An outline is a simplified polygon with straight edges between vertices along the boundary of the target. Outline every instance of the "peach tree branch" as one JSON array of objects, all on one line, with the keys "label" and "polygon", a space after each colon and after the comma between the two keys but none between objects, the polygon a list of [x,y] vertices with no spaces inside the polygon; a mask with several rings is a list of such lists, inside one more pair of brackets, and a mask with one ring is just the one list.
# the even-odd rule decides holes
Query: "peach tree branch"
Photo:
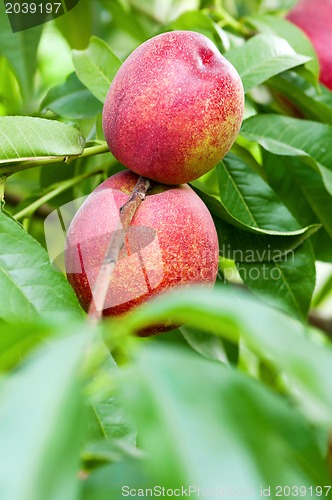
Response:
[{"label": "peach tree branch", "polygon": [[120,252],[124,245],[125,237],[135,213],[139,206],[145,198],[153,183],[150,179],[143,177],[139,177],[137,183],[128,200],[120,209],[120,216],[118,224],[116,228],[113,232],[101,267],[92,291],[92,298],[88,312],[88,321],[93,324],[99,322],[102,316],[108,290],[115,266]]}]

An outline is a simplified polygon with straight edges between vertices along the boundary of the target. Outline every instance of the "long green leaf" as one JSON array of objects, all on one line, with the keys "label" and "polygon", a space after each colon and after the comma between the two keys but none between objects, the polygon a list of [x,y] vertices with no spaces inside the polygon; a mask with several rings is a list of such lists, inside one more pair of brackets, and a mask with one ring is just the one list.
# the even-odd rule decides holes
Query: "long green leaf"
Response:
[{"label": "long green leaf", "polygon": [[238,270],[242,279],[248,288],[264,301],[271,305],[281,309],[299,320],[306,320],[308,315],[312,297],[314,290],[316,281],[315,264],[315,257],[310,244],[306,242],[294,250],[267,262],[260,262],[248,263],[244,262],[238,263]]},{"label": "long green leaf", "polygon": [[270,187],[248,164],[230,152],[217,167],[217,171],[219,182],[219,189],[221,202],[233,216],[248,226],[280,232],[295,231],[299,229],[300,225],[282,202]]},{"label": "long green leaf", "polygon": [[191,185],[194,190],[202,199],[208,207],[213,216],[235,226],[237,228],[259,235],[264,235],[280,237],[297,237],[303,235],[308,232],[316,231],[319,227],[308,227],[289,230],[275,230],[259,227],[255,224],[242,222],[241,220],[234,215],[230,213],[229,209],[220,201],[216,197],[209,194],[204,190],[204,186],[200,181],[196,181]]},{"label": "long green leaf", "polygon": [[0,491],[2,500],[59,500],[64,498],[74,500],[78,498],[79,482],[77,477],[79,465],[79,450],[82,426],[82,411],[78,371],[84,351],[88,345],[89,337],[80,327],[72,330],[72,335],[63,340],[54,341],[42,349],[14,374],[3,380],[0,393],[1,412],[0,419],[0,438],[1,442],[0,455]]},{"label": "long green leaf", "polygon": [[65,83],[56,86],[49,90],[49,91],[42,102],[40,107],[42,112],[49,110],[60,116],[75,119],[83,119],[95,116],[102,111],[102,105],[78,79],[75,73],[71,73],[67,78]]},{"label": "long green leaf", "polygon": [[295,157],[284,157],[264,152],[264,167],[270,184],[283,200],[290,210],[302,226],[320,221],[323,227],[315,234],[311,238],[317,260],[332,261],[332,198],[326,189],[319,173],[313,169],[308,169],[302,159]]},{"label": "long green leaf", "polygon": [[318,172],[313,169],[308,168],[306,164],[300,158],[288,157],[284,157],[265,152],[264,155],[264,165],[270,184],[279,194],[300,223],[303,224],[308,224],[319,221],[332,239],[332,196],[328,193]]},{"label": "long green leaf", "polygon": [[258,228],[257,226],[245,224],[229,212],[227,208],[215,197],[208,194],[200,188],[204,187],[201,183],[196,181],[193,188],[207,206],[213,216],[219,239],[220,252],[224,257],[235,260],[239,262],[263,262],[272,260],[277,255],[280,259],[280,255],[296,248],[306,239],[319,229],[320,225],[316,224],[310,225],[300,229],[289,231],[278,231],[267,229]]},{"label": "long green leaf", "polygon": [[317,84],[319,73],[319,65],[316,53],[308,37],[303,32],[303,31],[293,24],[285,19],[271,15],[256,14],[248,17],[244,20],[261,33],[271,35],[276,35],[286,40],[290,45],[298,54],[302,54],[312,59],[305,64],[305,68],[312,73],[313,81]]},{"label": "long green leaf", "polygon": [[[278,307],[300,319],[306,319],[315,285],[315,272],[314,257],[310,245],[303,245],[294,252],[294,248],[286,255],[276,254],[272,255],[268,262],[258,262],[247,258],[248,262],[244,262],[244,251],[246,247],[242,247],[239,240],[239,247],[235,255],[235,260],[244,283],[256,294],[269,303]],[[217,170],[220,184],[220,196],[223,203],[232,214],[242,221],[253,226],[275,230],[293,230],[301,226],[266,182],[241,159],[232,154],[228,154]],[[271,243],[261,249],[261,257],[266,253],[271,253]],[[302,274],[305,266],[306,273]]]},{"label": "long green leaf", "polygon": [[235,66],[241,77],[245,92],[262,83],[273,76],[289,69],[306,63],[310,58],[296,53],[286,40],[275,36],[262,34],[252,38],[242,46],[231,51],[226,54],[227,59]]},{"label": "long green leaf", "polygon": [[288,389],[306,410],[312,419],[332,425],[332,396],[330,388],[330,381],[332,377],[332,347],[316,344],[305,335],[305,327],[289,317],[256,301],[246,293],[236,292],[228,287],[222,287],[213,291],[200,289],[181,290],[155,300],[126,316],[126,320],[121,326],[122,330],[133,331],[167,320],[176,324],[184,323],[211,333],[222,336],[237,343],[240,335],[252,351],[274,369],[280,370],[287,375]]},{"label": "long green leaf", "polygon": [[280,100],[282,105],[290,106],[285,97],[289,99],[291,105],[295,107],[299,111],[308,119],[325,123],[332,125],[332,94],[324,85],[319,85],[318,90],[309,83],[301,76],[293,72],[287,72],[281,75],[277,75],[265,83],[268,87],[275,91],[275,97]]},{"label": "long green leaf", "polygon": [[135,417],[140,430],[141,442],[147,452],[146,468],[156,483],[181,490],[181,485],[188,488],[192,484],[192,493],[198,495],[198,487],[207,491],[223,491],[223,495],[236,491],[251,491],[252,498],[259,498],[261,485],[268,485],[275,491],[275,485],[318,484],[328,476],[315,440],[315,436],[306,420],[287,403],[243,375],[178,349],[167,347],[149,346],[140,353],[129,378],[121,385],[128,405]]},{"label": "long green leaf", "polygon": [[7,14],[5,12],[5,2],[0,2],[0,54],[6,57],[14,71],[18,79],[23,97],[28,100],[33,98],[34,86],[34,77],[37,66],[37,51],[42,31],[42,27],[38,27],[13,33],[9,21]]},{"label": "long green leaf", "polygon": [[104,41],[96,37],[91,37],[89,47],[83,51],[73,50],[73,61],[78,76],[82,83],[90,90],[93,95],[103,103],[104,102],[111,83],[114,77],[121,65],[121,61],[115,55]]},{"label": "long green leaf", "polygon": [[25,323],[19,322],[18,324],[12,323],[5,323],[0,325],[0,372],[4,372],[20,364],[28,352],[53,333],[53,328],[48,324]]},{"label": "long green leaf", "polygon": [[251,232],[241,230],[234,226],[216,217],[213,217],[218,234],[220,253],[223,257],[239,262],[253,264],[259,262],[270,262],[276,259],[279,259],[296,250],[304,241],[315,233],[321,226],[316,224],[309,226],[305,231],[295,235],[290,234],[287,236],[280,235],[276,236],[265,234],[255,234]]},{"label": "long green leaf", "polygon": [[[56,121],[38,118],[19,116],[7,116],[5,117],[0,117],[0,172],[7,173],[11,173],[23,168],[22,166],[23,162],[42,161],[48,160],[65,159],[71,156],[79,156],[84,152],[85,141],[80,131],[73,126]],[[16,165],[21,162],[21,165]]]},{"label": "long green leaf", "polygon": [[46,251],[15,221],[0,212],[0,288],[1,292],[0,309],[0,317],[9,322],[25,322],[40,316],[55,320],[61,318],[65,320],[71,317],[76,318],[81,316],[81,310],[73,291],[63,275],[52,267]]},{"label": "long green leaf", "polygon": [[249,140],[257,142],[265,149],[277,155],[290,156],[299,156],[306,157],[309,163],[307,168],[314,168],[318,169],[322,176],[325,185],[328,191],[332,194],[332,151],[329,146],[332,142],[332,127],[326,124],[297,119],[273,114],[267,114],[265,115],[258,115],[244,121],[241,130],[241,134]]}]

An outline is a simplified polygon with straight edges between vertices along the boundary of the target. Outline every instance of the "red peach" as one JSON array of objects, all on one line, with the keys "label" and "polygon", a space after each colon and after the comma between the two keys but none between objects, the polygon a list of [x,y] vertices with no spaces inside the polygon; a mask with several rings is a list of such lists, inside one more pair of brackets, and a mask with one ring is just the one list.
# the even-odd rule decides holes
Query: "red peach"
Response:
[{"label": "red peach", "polygon": [[114,156],[125,166],[138,174],[165,184],[182,184],[198,178],[213,168],[227,153],[238,135],[243,116],[244,98],[242,82],[237,72],[230,62],[222,56],[211,40],[199,33],[187,31],[175,31],[158,35],[139,46],[127,59],[120,68],[111,85],[103,108],[103,129],[109,147]]},{"label": "red peach", "polygon": [[[211,215],[202,201],[188,185],[166,186],[157,184],[148,194],[135,213],[125,240],[125,246],[120,253],[109,288],[103,314],[109,316],[122,314],[155,296],[171,289],[192,284],[212,286],[215,282],[218,265],[218,241],[215,227]],[[83,308],[87,311],[92,297],[91,292],[105,255],[112,232],[116,229],[119,219],[119,209],[126,202],[138,179],[137,175],[129,171],[122,171],[106,180],[90,194],[73,219],[67,233],[67,248],[65,257],[67,276],[76,293]],[[170,325],[162,325],[158,330],[170,329]]]},{"label": "red peach", "polygon": [[332,90],[332,54],[331,50],[332,40],[332,0],[300,0],[292,10],[288,13],[287,18],[291,22],[301,28],[311,41],[317,53],[321,68],[320,75],[320,81],[330,89]]}]

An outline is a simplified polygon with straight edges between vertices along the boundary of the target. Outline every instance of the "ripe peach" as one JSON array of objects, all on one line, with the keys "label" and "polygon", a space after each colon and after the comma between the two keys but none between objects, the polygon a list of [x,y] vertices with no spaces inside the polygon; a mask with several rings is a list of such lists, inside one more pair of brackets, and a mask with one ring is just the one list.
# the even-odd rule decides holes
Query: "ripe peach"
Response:
[{"label": "ripe peach", "polygon": [[103,129],[109,147],[114,156],[125,166],[138,174],[162,183],[174,185],[189,182],[201,176],[210,170],[224,157],[237,137],[243,117],[244,97],[242,82],[237,72],[230,62],[222,56],[211,40],[199,33],[187,31],[175,31],[161,34],[140,45],[127,59],[120,68],[111,85],[103,108]]},{"label": "ripe peach", "polygon": [[320,79],[323,84],[332,90],[332,54],[331,50],[332,40],[332,0],[300,0],[288,14],[287,19],[302,29],[311,41],[317,53],[321,68],[320,75]]},{"label": "ripe peach", "polygon": [[[188,185],[168,186],[157,184],[149,193],[136,211],[125,240],[125,246],[120,253],[109,288],[103,314],[107,316],[123,314],[132,308],[161,293],[176,287],[192,284],[214,285],[218,266],[218,241],[215,227],[211,215],[202,201]],[[91,291],[104,258],[112,232],[116,229],[119,219],[119,209],[126,202],[138,179],[137,175],[129,171],[122,171],[106,180],[90,194],[73,219],[68,230],[66,255],[65,256],[67,276],[76,293],[83,308],[87,310],[92,297]],[[172,325],[161,325],[157,330],[169,329]]]}]

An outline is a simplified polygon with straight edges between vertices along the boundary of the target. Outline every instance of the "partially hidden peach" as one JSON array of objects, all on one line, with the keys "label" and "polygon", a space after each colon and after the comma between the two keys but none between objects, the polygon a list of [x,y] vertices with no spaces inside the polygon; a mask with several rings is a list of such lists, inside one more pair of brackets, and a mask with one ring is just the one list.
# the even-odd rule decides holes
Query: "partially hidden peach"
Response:
[{"label": "partially hidden peach", "polygon": [[302,29],[311,41],[317,53],[320,64],[320,81],[327,87],[332,90],[332,53],[331,49],[332,43],[332,0],[300,0],[288,14],[287,19]]}]

